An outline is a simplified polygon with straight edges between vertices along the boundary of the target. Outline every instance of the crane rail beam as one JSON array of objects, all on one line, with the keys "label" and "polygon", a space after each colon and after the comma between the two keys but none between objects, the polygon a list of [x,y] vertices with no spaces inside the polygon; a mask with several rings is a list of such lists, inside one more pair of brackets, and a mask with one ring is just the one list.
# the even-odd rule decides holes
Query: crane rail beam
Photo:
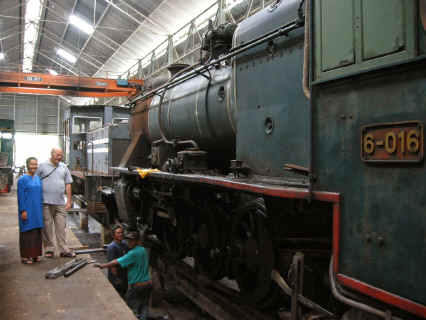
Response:
[{"label": "crane rail beam", "polygon": [[0,72],[0,92],[11,93],[72,96],[83,97],[115,97],[117,96],[132,97],[140,93],[143,84],[143,80],[123,80],[100,78],[81,77],[77,76],[59,75],[54,75],[38,73],[1,72]]}]

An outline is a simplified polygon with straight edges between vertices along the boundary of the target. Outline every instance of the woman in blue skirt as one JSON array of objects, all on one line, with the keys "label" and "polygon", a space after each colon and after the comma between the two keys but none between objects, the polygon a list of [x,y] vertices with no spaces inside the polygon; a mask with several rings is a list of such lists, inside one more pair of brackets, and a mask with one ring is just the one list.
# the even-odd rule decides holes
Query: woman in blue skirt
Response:
[{"label": "woman in blue skirt", "polygon": [[31,157],[26,160],[26,162],[28,173],[19,178],[17,190],[18,194],[18,211],[20,236],[19,237],[21,259],[23,264],[31,264],[35,261],[40,261],[40,256],[42,256],[42,243],[41,230],[43,227],[43,218],[42,207],[43,203],[42,192],[42,184],[40,178],[35,173],[38,166],[37,158]]}]

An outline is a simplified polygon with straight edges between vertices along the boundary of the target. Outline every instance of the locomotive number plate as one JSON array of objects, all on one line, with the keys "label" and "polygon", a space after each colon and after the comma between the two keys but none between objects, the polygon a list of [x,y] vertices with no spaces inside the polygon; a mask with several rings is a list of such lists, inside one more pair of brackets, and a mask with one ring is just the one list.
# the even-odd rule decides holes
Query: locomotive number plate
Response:
[{"label": "locomotive number plate", "polygon": [[423,124],[419,121],[410,121],[406,122],[384,123],[363,126],[361,132],[361,159],[366,162],[419,162],[423,160],[424,150],[424,141]]}]

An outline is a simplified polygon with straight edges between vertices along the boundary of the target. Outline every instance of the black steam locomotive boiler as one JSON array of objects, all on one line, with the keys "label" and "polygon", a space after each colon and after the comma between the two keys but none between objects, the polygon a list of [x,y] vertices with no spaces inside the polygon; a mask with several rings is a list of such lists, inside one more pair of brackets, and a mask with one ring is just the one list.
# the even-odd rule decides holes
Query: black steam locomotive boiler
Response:
[{"label": "black steam locomotive boiler", "polygon": [[304,319],[308,316],[320,319],[426,319],[426,299],[425,202],[424,128],[426,93],[425,61],[426,55],[426,14],[422,1],[408,0],[312,0],[278,0],[238,25],[226,24],[209,30],[203,41],[204,56],[200,64],[182,69],[150,91],[146,91],[135,100],[130,124],[132,141],[117,169],[121,175],[114,188],[118,219],[144,232],[146,243],[152,243],[154,263],[173,264],[191,256],[193,269],[214,281],[226,277],[237,282],[236,296],[248,304],[263,309],[277,307],[288,311],[290,319]]}]

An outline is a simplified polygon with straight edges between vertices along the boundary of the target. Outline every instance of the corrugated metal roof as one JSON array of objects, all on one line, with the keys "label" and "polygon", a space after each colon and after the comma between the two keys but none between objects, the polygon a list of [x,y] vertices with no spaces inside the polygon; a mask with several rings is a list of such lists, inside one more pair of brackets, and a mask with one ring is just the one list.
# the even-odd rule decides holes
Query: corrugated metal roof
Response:
[{"label": "corrugated metal roof", "polygon": [[[192,19],[209,6],[217,1],[213,0],[165,0],[149,14],[150,20],[144,19],[133,34],[123,43],[122,47],[117,50],[105,63],[96,74],[102,76],[109,72],[113,71],[119,74],[126,71],[128,69],[163,41],[167,39],[167,35],[173,33]],[[154,24],[150,21],[159,22]],[[158,30],[158,32],[153,32],[153,30]],[[158,26],[161,23],[162,28]]]},{"label": "corrugated metal roof", "polygon": [[[160,42],[179,28],[216,0],[125,0],[40,0],[43,6],[39,27],[39,35],[33,62],[33,72],[44,72],[48,69],[53,69],[63,74],[98,75],[110,75],[118,74],[124,71]],[[0,0],[0,50],[6,54],[5,60],[0,61],[0,70],[19,71],[22,64],[23,44],[23,33],[25,29],[25,18],[26,0]],[[89,35],[68,23],[70,14],[75,14],[95,26],[95,32]],[[73,65],[57,56],[56,48],[63,48],[74,55],[79,59]]]}]

